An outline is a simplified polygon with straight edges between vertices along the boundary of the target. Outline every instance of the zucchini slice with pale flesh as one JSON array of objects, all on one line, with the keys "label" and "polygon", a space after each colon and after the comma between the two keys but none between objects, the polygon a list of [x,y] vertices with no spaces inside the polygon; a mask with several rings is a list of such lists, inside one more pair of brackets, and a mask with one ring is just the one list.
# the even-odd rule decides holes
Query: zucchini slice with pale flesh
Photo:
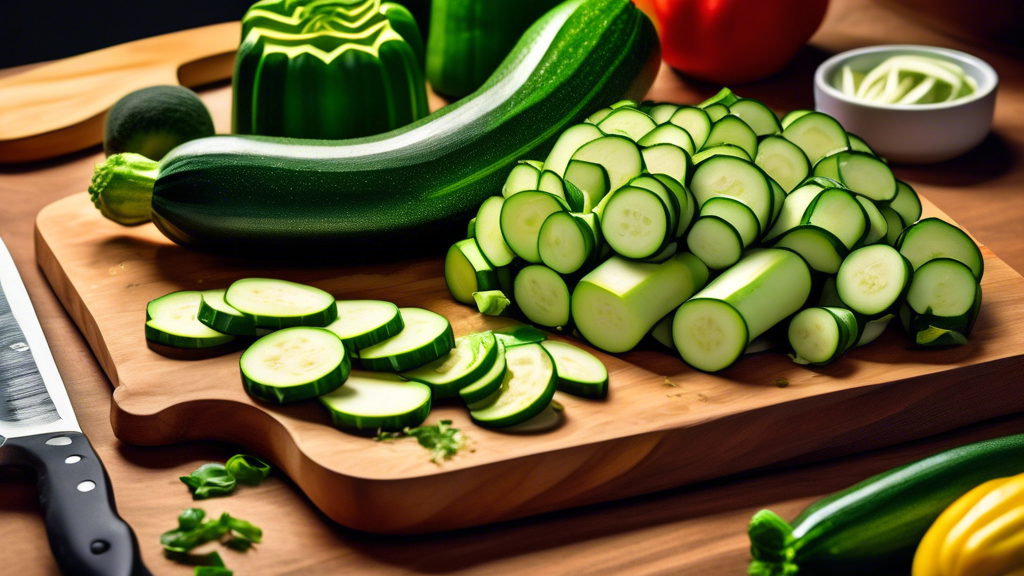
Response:
[{"label": "zucchini slice with pale flesh", "polygon": [[609,377],[607,370],[603,363],[590,353],[570,344],[558,341],[548,340],[541,344],[551,356],[554,361],[558,380],[557,389],[563,392],[584,398],[601,399],[607,397]]},{"label": "zucchini slice with pale flesh", "polygon": [[780,185],[788,194],[806,179],[810,171],[810,165],[804,152],[796,145],[780,136],[769,136],[759,143],[755,163]]},{"label": "zucchini slice with pale flesh", "polygon": [[748,124],[758,137],[767,136],[781,132],[782,128],[778,118],[770,108],[759,100],[745,98],[741,98],[729,106],[730,112]]},{"label": "zucchini slice with pale flesh", "polygon": [[350,432],[365,435],[381,431],[397,432],[406,428],[419,426],[427,417],[431,408],[431,389],[424,384],[407,381],[399,376],[392,374],[352,371],[345,385],[332,392],[320,396],[319,401],[326,408],[335,427]]},{"label": "zucchini slice with pale flesh", "polygon": [[638,145],[644,148],[651,147],[661,144],[671,144],[676,146],[683,150],[691,157],[695,152],[695,149],[692,138],[684,129],[670,123],[666,123],[659,126],[647,134],[638,141]]},{"label": "zucchini slice with pale flesh", "polygon": [[600,129],[591,124],[579,124],[566,129],[559,137],[544,163],[544,170],[551,171],[560,176],[565,177],[568,165],[574,154],[585,144],[604,136]]},{"label": "zucchini slice with pale flesh", "polygon": [[401,332],[404,327],[402,316],[397,306],[390,302],[371,300],[342,300],[336,302],[339,318],[325,328],[336,334],[343,342],[349,351],[354,352],[381,342]]},{"label": "zucchini slice with pale flesh", "polygon": [[613,111],[597,123],[598,128],[607,135],[619,135],[627,137],[636,142],[657,127],[655,121],[645,113],[633,108],[621,108]]},{"label": "zucchini slice with pale flesh", "polygon": [[519,272],[514,281],[514,298],[519,308],[532,323],[547,327],[561,327],[569,324],[571,307],[570,291],[564,279],[556,272],[546,266],[534,265],[525,268]]},{"label": "zucchini slice with pale flesh", "polygon": [[828,274],[836,274],[849,251],[840,239],[830,232],[816,226],[797,226],[782,236],[773,246],[779,248],[789,249],[801,256],[813,270]]},{"label": "zucchini slice with pale flesh", "polygon": [[455,348],[445,355],[426,365],[411,371],[404,372],[402,376],[407,379],[425,384],[431,388],[434,398],[450,398],[457,397],[460,390],[476,381],[491,369],[497,357],[498,347],[495,337],[491,332],[469,334],[455,341]]},{"label": "zucchini slice with pale flesh", "polygon": [[715,197],[708,200],[701,206],[700,217],[711,216],[717,216],[728,222],[741,236],[744,248],[748,247],[753,244],[761,234],[760,224],[752,210],[748,206],[737,200],[726,197]]},{"label": "zucchini slice with pale flesh", "polygon": [[894,311],[907,292],[913,273],[910,262],[892,247],[884,244],[862,247],[850,253],[839,268],[836,281],[836,287],[840,298],[845,305],[853,311],[867,317],[875,317]]},{"label": "zucchini slice with pale flesh", "polygon": [[908,184],[897,179],[897,193],[895,198],[889,203],[889,207],[898,213],[906,226],[916,223],[921,218],[922,212],[922,205],[916,191]]},{"label": "zucchini slice with pale flesh", "polygon": [[251,396],[270,403],[285,404],[310,399],[334,391],[345,383],[351,370],[351,360],[340,338],[332,332],[323,328],[309,327],[292,327],[274,332],[259,339],[242,354],[239,362],[243,385]]},{"label": "zucchini slice with pale flesh", "polygon": [[938,258],[925,263],[916,270],[905,301],[900,311],[901,322],[904,330],[918,345],[929,346],[956,345],[965,343],[977,318],[981,301],[981,287],[970,268],[959,261],[947,258]]},{"label": "zucchini slice with pale flesh", "polygon": [[571,160],[589,162],[602,166],[608,175],[609,191],[615,191],[640,174],[644,165],[640,151],[635,142],[623,136],[609,135],[586,143],[574,153]]},{"label": "zucchini slice with pale flesh", "polygon": [[564,201],[548,193],[536,191],[526,191],[507,198],[502,206],[500,216],[500,227],[503,238],[513,252],[528,262],[536,264],[541,262],[538,249],[538,240],[540,229],[544,222],[551,214],[569,209]]},{"label": "zucchini slice with pale flesh", "polygon": [[801,222],[804,225],[812,225],[825,229],[840,239],[847,248],[851,249],[860,243],[870,231],[865,211],[853,194],[841,189],[827,189],[816,196],[808,206]]},{"label": "zucchini slice with pale flesh", "polygon": [[179,291],[157,298],[147,304],[146,313],[145,336],[148,341],[168,347],[193,350],[216,348],[235,341],[235,336],[219,332],[200,322],[197,318],[202,299],[202,293],[197,291]]},{"label": "zucchini slice with pale flesh", "polygon": [[457,242],[451,246],[447,253],[444,265],[444,272],[446,284],[454,299],[465,304],[473,304],[473,292],[484,291],[500,288],[496,273],[482,253],[476,240],[469,238]]},{"label": "zucchini slice with pale flesh", "polygon": [[577,215],[566,212],[555,212],[546,219],[539,232],[538,251],[542,263],[561,274],[573,274],[595,257],[597,248],[594,232],[586,222]]},{"label": "zucchini slice with pale flesh", "polygon": [[470,414],[476,424],[489,428],[503,428],[524,422],[539,414],[551,403],[557,386],[557,377],[554,363],[550,354],[539,344],[528,344],[506,349],[506,372],[500,388],[488,398],[472,406]]},{"label": "zucchini slice with pale flesh", "polygon": [[519,192],[538,189],[541,170],[529,163],[521,160],[510,172],[502,189],[502,196],[507,198]]},{"label": "zucchini slice with pale flesh", "polygon": [[669,122],[687,131],[693,142],[695,150],[700,150],[704,145],[711,130],[712,122],[707,113],[703,109],[691,106],[680,106],[670,118]]},{"label": "zucchini slice with pale flesh", "polygon": [[495,339],[495,358],[489,369],[475,380],[458,390],[458,394],[467,405],[483,401],[497,391],[500,387],[506,371],[505,347],[494,333],[490,333]]},{"label": "zucchini slice with pale flesh", "polygon": [[729,115],[729,108],[723,104],[716,103],[705,106],[702,107],[708,115],[710,120],[715,123]]},{"label": "zucchini slice with pale flesh", "polygon": [[477,213],[474,237],[481,252],[490,264],[495,267],[507,266],[516,257],[505,241],[501,231],[500,220],[501,211],[505,200],[502,196],[488,197],[481,205]]},{"label": "zucchini slice with pale flesh", "polygon": [[809,114],[813,112],[813,110],[807,110],[800,109],[791,111],[783,116],[780,120],[780,124],[783,129],[784,130],[797,119],[805,115]]},{"label": "zucchini slice with pale flesh", "polygon": [[680,208],[680,216],[677,228],[674,236],[679,239],[686,232],[693,220],[697,212],[697,208],[696,203],[691,193],[686,189],[682,183],[667,175],[663,174],[653,174],[654,178],[659,181],[668,188],[671,193],[676,196],[677,202]]},{"label": "zucchini slice with pale flesh", "polygon": [[890,168],[874,155],[858,152],[847,151],[837,154],[836,163],[840,182],[852,191],[871,200],[885,204],[890,202],[896,198],[898,192],[896,180]]},{"label": "zucchini slice with pale flesh", "polygon": [[699,370],[713,372],[727,368],[741,356],[751,340],[759,336],[803,307],[811,293],[812,281],[810,269],[801,257],[787,250],[764,249],[752,252],[679,307],[673,321],[673,340],[684,361]]},{"label": "zucchini slice with pale flesh", "polygon": [[667,103],[663,103],[652,106],[648,113],[652,118],[652,119],[660,125],[666,124],[680,107],[679,105]]},{"label": "zucchini slice with pale flesh", "polygon": [[572,294],[572,316],[576,326],[585,339],[596,347],[612,353],[625,352],[635,347],[657,322],[705,285],[709,275],[707,267],[693,254],[680,252],[661,264],[635,262],[614,256],[597,267],[578,282]]},{"label": "zucchini slice with pale flesh", "polygon": [[756,157],[758,145],[757,136],[747,123],[736,116],[728,115],[715,122],[702,149],[712,148],[717,145],[724,144],[735,145],[743,150],[751,160]]},{"label": "zucchini slice with pale flesh", "polygon": [[643,148],[641,151],[647,171],[651,174],[664,174],[669,176],[681,183],[688,181],[692,168],[690,157],[683,149],[675,145],[665,143]]},{"label": "zucchini slice with pale flesh", "polygon": [[875,202],[864,196],[858,195],[854,197],[861,205],[867,218],[868,230],[861,242],[864,245],[870,245],[886,241],[888,230],[888,220],[882,215]]},{"label": "zucchini slice with pale flesh", "polygon": [[363,369],[388,372],[402,372],[420,367],[436,360],[454,348],[454,337],[450,323],[446,318],[431,311],[419,308],[400,308],[404,326],[403,330],[394,336],[379,343],[363,349],[359,353],[359,363]]},{"label": "zucchini slice with pale flesh", "polygon": [[801,148],[813,166],[824,157],[849,148],[849,141],[845,131],[839,123],[832,117],[819,112],[809,112],[794,119],[788,125],[783,121],[784,128],[781,135]]},{"label": "zucchini slice with pale flesh", "polygon": [[733,198],[747,205],[756,215],[762,230],[769,229],[773,212],[773,195],[770,182],[764,172],[749,162],[729,156],[717,156],[703,162],[695,168],[690,188],[696,198],[698,206],[703,206],[704,202],[713,197],[726,197]]},{"label": "zucchini slice with pale flesh", "polygon": [[283,280],[259,278],[248,278],[234,282],[225,292],[225,300],[228,305],[245,315],[253,317],[255,325],[259,328],[277,329],[298,326],[325,327],[337,319],[337,310],[334,296],[315,287]]},{"label": "zucchini slice with pale flesh", "polygon": [[579,160],[571,160],[566,171],[564,179],[567,189],[571,185],[576,187],[582,194],[584,198],[583,204],[585,212],[590,210],[610,191],[609,176],[603,165]]},{"label": "zucchini slice with pale flesh", "polygon": [[926,218],[906,228],[894,246],[908,259],[915,269],[936,258],[951,258],[959,261],[970,267],[976,278],[980,282],[984,272],[984,260],[979,248],[967,234],[955,226],[937,218]]},{"label": "zucchini slice with pale flesh", "polygon": [[723,270],[735,264],[742,258],[744,243],[741,233],[729,222],[720,216],[708,215],[699,217],[690,229],[687,236],[687,247],[692,254],[696,256],[711,270]]},{"label": "zucchini slice with pale flesh", "polygon": [[732,144],[719,144],[714,146],[704,148],[692,157],[692,163],[696,166],[715,156],[729,156],[741,159],[747,162],[754,161],[744,149]]},{"label": "zucchini slice with pale flesh", "polygon": [[790,322],[788,329],[789,342],[794,351],[793,360],[799,364],[824,365],[832,362],[857,342],[858,327],[856,317],[851,311],[843,308],[829,308],[807,308],[796,314]]},{"label": "zucchini slice with pale flesh", "polygon": [[791,192],[786,198],[779,215],[774,224],[762,238],[766,242],[783,235],[790,230],[800,225],[803,220],[809,206],[826,189],[814,183],[808,183],[800,186]]},{"label": "zucchini slice with pale flesh", "polygon": [[492,316],[498,316],[502,314],[507,307],[511,305],[511,301],[502,290],[491,290],[480,292],[474,292],[473,297],[478,310],[482,314]]},{"label": "zucchini slice with pale flesh", "polygon": [[905,224],[899,214],[890,207],[883,207],[878,210],[886,221],[887,229],[885,240],[886,243],[894,246],[905,228]]},{"label": "zucchini slice with pale flesh", "polygon": [[678,218],[674,221],[670,210],[661,196],[647,189],[634,186],[626,186],[615,191],[607,198],[604,206],[597,209],[604,241],[617,253],[630,259],[644,259],[657,253],[674,238]]},{"label": "zucchini slice with pale flesh", "polygon": [[218,332],[235,336],[254,337],[258,335],[257,328],[253,317],[245,315],[228,305],[224,299],[226,289],[201,291],[201,300],[197,314],[197,318],[201,323]]}]

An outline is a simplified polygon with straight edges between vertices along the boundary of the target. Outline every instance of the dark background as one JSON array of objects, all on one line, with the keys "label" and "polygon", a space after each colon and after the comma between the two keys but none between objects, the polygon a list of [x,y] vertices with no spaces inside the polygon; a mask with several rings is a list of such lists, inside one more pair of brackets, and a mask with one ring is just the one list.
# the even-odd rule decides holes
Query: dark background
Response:
[{"label": "dark background", "polygon": [[[195,27],[241,19],[247,8],[256,0],[0,0],[0,68],[57,59],[143,38]],[[429,10],[429,0],[397,0],[412,10],[423,27]]]}]

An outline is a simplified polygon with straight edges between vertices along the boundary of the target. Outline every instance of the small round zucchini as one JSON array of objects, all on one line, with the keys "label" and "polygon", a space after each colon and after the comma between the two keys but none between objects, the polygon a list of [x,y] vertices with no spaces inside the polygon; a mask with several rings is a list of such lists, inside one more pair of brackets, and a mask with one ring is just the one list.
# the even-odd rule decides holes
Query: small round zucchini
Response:
[{"label": "small round zucchini", "polygon": [[326,327],[338,317],[334,296],[317,288],[283,280],[259,278],[247,278],[235,282],[227,289],[225,300],[228,305],[245,315],[253,317],[256,327],[276,329],[298,326]]}]

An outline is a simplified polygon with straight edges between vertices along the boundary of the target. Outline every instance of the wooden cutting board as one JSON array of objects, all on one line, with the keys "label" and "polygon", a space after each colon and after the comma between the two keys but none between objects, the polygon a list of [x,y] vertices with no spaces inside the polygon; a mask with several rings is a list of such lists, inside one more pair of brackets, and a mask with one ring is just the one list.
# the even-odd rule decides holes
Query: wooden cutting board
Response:
[{"label": "wooden cutting board", "polygon": [[181,85],[195,87],[230,78],[241,32],[240,22],[228,22],[144,39],[29,68],[23,72],[0,78],[0,164],[35,161],[78,151],[102,143],[105,114],[120,98],[136,90],[155,85]]},{"label": "wooden cutting board", "polygon": [[[341,298],[376,298],[430,309],[449,317],[457,336],[511,323],[506,319],[486,317],[449,299],[439,258],[371,267],[274,268],[192,252],[170,243],[151,224],[127,229],[104,219],[81,192],[48,206],[37,216],[36,233],[37,260],[55,291],[86,338],[115,387],[110,414],[114,432],[122,441],[143,446],[203,439],[235,443],[272,460],[331,518],[345,526],[373,532],[414,533],[454,529],[650,492],[766,466],[856,452],[934,434],[988,418],[1024,411],[1019,379],[1024,367],[1024,279],[985,248],[984,306],[969,345],[949,350],[914,350],[892,329],[871,345],[853,351],[828,368],[799,367],[780,352],[751,356],[716,376],[689,370],[678,357],[650,349],[617,356],[598,354],[611,371],[610,393],[607,401],[586,401],[559,393],[556,398],[565,406],[565,422],[558,429],[540,435],[509,435],[477,428],[457,403],[436,406],[427,423],[449,418],[470,437],[475,448],[438,467],[413,440],[381,443],[336,431],[318,402],[276,408],[253,401],[241,388],[237,354],[202,361],[175,361],[148,350],[143,331],[146,302],[172,291],[220,288],[246,276],[269,276],[313,284]],[[925,201],[925,215],[944,215]]]}]

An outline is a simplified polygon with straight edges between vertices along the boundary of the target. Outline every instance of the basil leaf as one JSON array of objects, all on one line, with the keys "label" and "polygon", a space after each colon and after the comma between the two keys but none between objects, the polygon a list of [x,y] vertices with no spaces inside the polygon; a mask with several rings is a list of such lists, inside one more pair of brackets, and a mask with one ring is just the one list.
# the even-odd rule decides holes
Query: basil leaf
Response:
[{"label": "basil leaf", "polygon": [[178,478],[192,490],[194,499],[204,499],[209,497],[229,494],[234,490],[236,483],[234,476],[222,464],[210,463],[202,466],[189,476],[185,476]]},{"label": "basil leaf", "polygon": [[199,527],[202,523],[205,513],[203,510],[195,508],[188,508],[179,517],[179,530],[187,531]]},{"label": "basil leaf", "polygon": [[229,527],[237,539],[241,539],[253,543],[260,543],[262,536],[262,530],[247,521],[232,517],[225,512],[220,518],[219,522]]},{"label": "basil leaf", "polygon": [[271,468],[268,464],[257,458],[252,456],[242,454],[238,454],[231,457],[227,462],[225,466],[228,472],[239,482],[250,485],[257,485],[265,479],[269,474]]}]

